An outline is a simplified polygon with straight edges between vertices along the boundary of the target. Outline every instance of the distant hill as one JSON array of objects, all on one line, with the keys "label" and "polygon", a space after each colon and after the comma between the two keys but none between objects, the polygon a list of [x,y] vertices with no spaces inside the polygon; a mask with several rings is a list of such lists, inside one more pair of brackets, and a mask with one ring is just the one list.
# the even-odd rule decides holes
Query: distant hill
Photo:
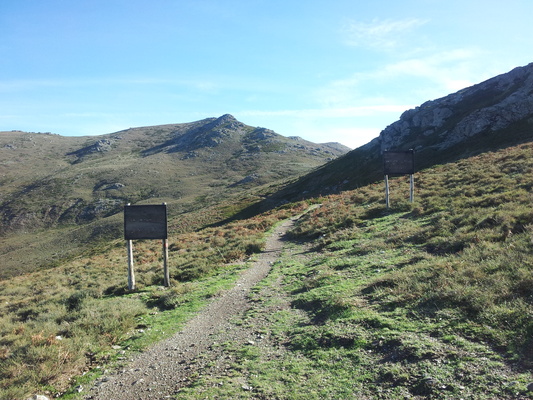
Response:
[{"label": "distant hill", "polygon": [[492,151],[533,140],[533,63],[523,67],[518,67],[507,73],[495,77],[442,98],[427,102],[402,114],[399,120],[384,129],[376,139],[321,167],[298,180],[256,206],[254,210],[269,208],[285,201],[289,201],[356,188],[383,178],[382,151],[387,150],[402,150],[415,149],[415,160],[417,171],[436,164],[446,163],[488,151]]},{"label": "distant hill", "polygon": [[[31,268],[64,256],[68,249],[107,236],[121,235],[120,213],[126,203],[156,203],[167,202],[172,213],[176,215],[210,205],[221,199],[228,199],[255,188],[305,173],[347,152],[348,148],[338,144],[317,144],[295,137],[284,137],[269,129],[248,126],[227,114],[217,118],[209,118],[195,122],[135,128],[96,137],[72,137],[14,131],[0,133],[0,252],[4,261],[1,269],[12,271]],[[43,233],[42,241],[37,232]]]}]

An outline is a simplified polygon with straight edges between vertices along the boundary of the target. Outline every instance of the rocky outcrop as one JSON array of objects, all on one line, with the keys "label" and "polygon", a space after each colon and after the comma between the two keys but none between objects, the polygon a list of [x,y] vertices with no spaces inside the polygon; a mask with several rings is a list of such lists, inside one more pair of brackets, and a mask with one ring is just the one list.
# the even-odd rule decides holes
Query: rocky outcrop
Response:
[{"label": "rocky outcrop", "polygon": [[389,126],[381,132],[379,139],[381,150],[414,148],[419,150],[430,147],[436,150],[443,150],[462,142],[477,135],[495,133],[506,129],[518,123],[533,125],[533,63],[523,67],[518,67],[509,72],[442,98],[424,103],[420,106],[403,113],[398,121]]},{"label": "rocky outcrop", "polygon": [[265,210],[287,202],[357,188],[383,179],[383,151],[415,149],[415,170],[418,171],[436,164],[445,163],[489,151],[533,141],[533,63],[523,67],[516,68],[509,72],[436,100],[428,101],[413,109],[405,111],[398,120],[383,130],[378,137],[366,144],[318,168],[277,193],[264,200],[258,208]]},{"label": "rocky outcrop", "polygon": [[101,139],[92,144],[91,144],[73,152],[66,154],[69,155],[76,156],[77,158],[75,162],[79,162],[84,158],[90,155],[98,153],[104,153],[108,151],[112,148],[113,141],[108,139]]},{"label": "rocky outcrop", "polygon": [[191,152],[199,149],[216,147],[229,140],[235,135],[242,135],[247,126],[237,120],[230,114],[226,114],[218,118],[209,118],[182,133],[178,133],[175,138],[164,144],[160,149],[170,152]]}]

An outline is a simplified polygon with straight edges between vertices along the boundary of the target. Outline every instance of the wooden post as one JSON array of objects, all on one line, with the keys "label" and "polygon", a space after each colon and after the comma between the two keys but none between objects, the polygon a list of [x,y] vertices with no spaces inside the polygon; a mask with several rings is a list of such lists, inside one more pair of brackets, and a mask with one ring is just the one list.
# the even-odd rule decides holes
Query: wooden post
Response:
[{"label": "wooden post", "polygon": [[414,201],[414,176],[412,173],[410,176],[410,202],[413,203]]},{"label": "wooden post", "polygon": [[131,291],[135,290],[135,280],[133,260],[133,247],[132,240],[127,240],[128,262],[128,289]]},{"label": "wooden post", "polygon": [[166,239],[163,239],[163,248],[164,268],[164,284],[165,288],[170,286],[170,281],[168,263],[168,239],[164,238]]},{"label": "wooden post", "polygon": [[390,205],[389,198],[389,186],[388,175],[385,175],[385,187],[386,203],[386,207],[388,210]]}]

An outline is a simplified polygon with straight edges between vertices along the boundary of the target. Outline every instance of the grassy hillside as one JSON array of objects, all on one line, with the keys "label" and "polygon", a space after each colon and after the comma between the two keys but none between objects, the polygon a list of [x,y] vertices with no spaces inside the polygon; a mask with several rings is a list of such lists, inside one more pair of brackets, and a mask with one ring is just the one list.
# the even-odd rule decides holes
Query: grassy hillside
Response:
[{"label": "grassy hillside", "polygon": [[[263,346],[237,343],[222,344],[233,357],[225,374],[207,374],[192,381],[179,398],[272,398],[295,399],[350,398],[477,398],[528,398],[526,386],[533,381],[533,235],[533,145],[526,144],[420,171],[416,176],[415,203],[408,203],[409,182],[402,177],[391,181],[391,210],[385,210],[382,182],[312,200],[323,205],[302,218],[291,234],[292,242],[267,279],[254,291],[254,308],[237,323],[252,325],[265,340]],[[265,232],[278,221],[301,212],[308,204],[294,203],[256,217],[198,231],[172,235],[170,239],[171,289],[161,288],[162,276],[159,243],[138,241],[136,253],[138,292],[126,293],[126,253],[122,240],[110,241],[95,254],[77,258],[53,268],[0,282],[0,399],[22,399],[38,390],[61,394],[73,383],[67,379],[90,369],[91,373],[76,381],[75,385],[99,374],[99,367],[115,362],[128,353],[171,334],[208,299],[232,283],[245,264],[237,263],[261,250]],[[291,304],[289,309],[278,308],[280,298]],[[196,216],[200,221],[212,218],[199,212]],[[229,213],[230,207],[225,208],[210,212]],[[62,398],[75,398],[74,390]]]},{"label": "grassy hillside", "polygon": [[[322,207],[303,218],[291,235],[295,242],[254,296],[257,305],[240,321],[265,336],[266,343],[255,346],[227,344],[227,349],[235,358],[231,374],[201,378],[179,398],[274,398],[297,399],[350,398],[372,399],[425,398],[525,399],[531,397],[533,358],[533,276],[532,209],[533,147],[529,144],[430,169],[417,174],[417,201],[413,204],[407,203],[409,182],[400,178],[393,185],[393,208],[388,211],[383,208],[383,187],[381,183],[321,199]],[[289,310],[279,308],[283,298],[293,307]],[[242,381],[253,393],[243,392]]]},{"label": "grassy hillside", "polygon": [[[380,137],[371,142],[335,159],[292,181],[281,190],[264,199],[261,203],[253,205],[250,211],[252,213],[259,209],[264,211],[285,201],[296,201],[358,188],[383,178],[383,161]],[[471,157],[488,151],[492,151],[523,143],[530,143],[533,139],[533,118],[527,120],[517,122],[506,128],[488,132],[467,138],[445,150],[438,151],[430,145],[428,138],[421,134],[417,139],[416,146],[411,146],[407,143],[395,150],[407,150],[415,147],[415,170],[422,170],[438,164],[448,163]],[[242,213],[247,216],[247,209]]]},{"label": "grassy hillside", "polygon": [[252,195],[245,201],[250,190],[302,174],[348,151],[331,145],[319,145],[297,138],[287,138],[267,129],[248,126],[236,120],[230,115],[188,123],[127,129],[116,133],[94,137],[62,137],[58,135],[17,132],[0,132],[0,252],[3,262],[0,266],[0,277],[6,277],[53,266],[90,248],[97,242],[121,236],[122,225],[119,215],[126,203],[156,203],[167,202],[172,216],[182,215],[226,200],[233,202],[233,207],[244,207],[258,198]]},{"label": "grassy hillside", "polygon": [[378,137],[369,143],[329,163],[302,177],[262,203],[263,210],[278,203],[281,198],[291,201],[358,188],[381,178],[383,173],[382,152],[386,150],[404,150],[415,149],[416,169],[424,169],[439,163],[446,163],[474,156],[489,151],[533,141],[533,109],[531,101],[531,94],[533,90],[533,63],[523,67],[519,67],[485,81],[438,99],[426,102],[401,114],[400,119],[383,129]]}]

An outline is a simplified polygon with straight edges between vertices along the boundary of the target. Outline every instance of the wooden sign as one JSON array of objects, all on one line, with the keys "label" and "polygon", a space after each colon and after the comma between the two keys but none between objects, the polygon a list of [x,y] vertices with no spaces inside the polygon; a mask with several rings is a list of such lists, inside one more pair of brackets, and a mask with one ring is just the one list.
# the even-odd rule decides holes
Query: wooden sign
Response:
[{"label": "wooden sign", "polygon": [[406,151],[386,151],[383,153],[384,169],[384,175],[411,175],[415,173],[414,160],[414,150],[410,150]]},{"label": "wooden sign", "polygon": [[133,240],[142,239],[162,239],[163,245],[163,252],[164,284],[166,287],[170,286],[170,279],[168,265],[168,242],[167,219],[167,208],[166,203],[159,205],[137,205],[133,206],[129,204],[124,207],[124,237],[127,242],[128,262],[128,286],[129,290],[136,290],[135,278],[133,262]]},{"label": "wooden sign", "polygon": [[389,175],[410,175],[410,202],[414,202],[414,175],[415,171],[414,160],[414,150],[411,149],[407,151],[384,151],[383,155],[385,182],[385,188],[386,204],[387,210],[390,206],[389,185],[389,181],[388,179]]},{"label": "wooden sign", "polygon": [[167,211],[166,204],[162,204],[160,205],[128,205],[124,207],[124,236],[126,240],[151,239],[168,239],[167,224]]}]

